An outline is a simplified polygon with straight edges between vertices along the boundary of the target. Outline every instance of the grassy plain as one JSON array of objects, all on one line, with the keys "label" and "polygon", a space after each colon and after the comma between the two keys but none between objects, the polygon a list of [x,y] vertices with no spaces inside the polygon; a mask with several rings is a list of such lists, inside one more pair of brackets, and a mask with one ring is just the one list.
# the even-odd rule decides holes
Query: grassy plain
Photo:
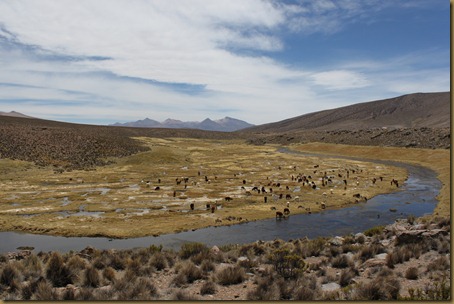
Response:
[{"label": "grassy plain", "polygon": [[[394,178],[402,182],[408,177],[404,169],[365,162],[330,158],[305,157],[277,152],[278,146],[267,145],[259,146],[248,145],[239,140],[222,140],[137,138],[152,149],[125,158],[113,159],[115,164],[99,167],[94,170],[77,170],[55,174],[52,167],[37,167],[28,162],[4,159],[0,160],[0,226],[3,231],[21,231],[69,236],[103,236],[115,238],[126,238],[177,232],[217,225],[227,225],[256,220],[275,217],[276,211],[283,211],[289,201],[291,214],[320,211],[324,202],[327,209],[344,207],[355,203],[357,193],[369,198],[378,194],[396,191],[396,187],[390,185],[390,180]],[[444,207],[449,197],[446,193],[447,184],[443,166],[427,160],[427,152],[443,163],[446,157],[443,151],[434,150],[400,149],[390,151],[386,148],[363,147],[319,144],[303,144],[290,147],[296,150],[312,152],[354,155],[380,159],[386,159],[405,150],[402,161],[418,162],[441,171],[440,176],[444,184],[439,212],[444,212]],[[318,187],[315,189],[296,180],[298,174],[304,175]],[[325,172],[332,182],[323,187],[321,179]],[[252,192],[252,187],[265,188],[266,193]],[[215,213],[206,209],[207,204],[216,205]],[[194,211],[189,207],[194,203]],[[378,179],[374,184],[372,178]],[[348,182],[345,188],[344,179]]]},{"label": "grassy plain", "polygon": [[292,148],[298,151],[334,155],[340,155],[360,157],[371,159],[391,160],[420,165],[432,169],[437,173],[438,177],[442,184],[442,188],[437,198],[439,202],[432,215],[438,215],[444,217],[450,217],[450,205],[451,201],[450,197],[451,181],[450,179],[451,175],[450,150],[446,149],[430,149],[408,148],[385,147],[369,146],[356,146],[336,144],[312,143],[301,145],[295,145]]}]

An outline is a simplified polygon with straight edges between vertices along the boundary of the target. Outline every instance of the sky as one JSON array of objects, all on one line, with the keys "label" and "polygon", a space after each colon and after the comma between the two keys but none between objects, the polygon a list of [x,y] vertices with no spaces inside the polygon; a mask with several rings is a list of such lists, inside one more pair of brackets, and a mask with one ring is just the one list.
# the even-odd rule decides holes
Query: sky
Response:
[{"label": "sky", "polygon": [[0,0],[0,112],[17,111],[30,116],[61,121],[103,125],[149,118],[160,121],[170,118],[186,121],[201,121],[207,118],[218,119],[228,116],[256,124],[275,122],[313,112],[419,92],[450,91],[450,3],[446,0],[299,0],[291,1],[221,0]]}]

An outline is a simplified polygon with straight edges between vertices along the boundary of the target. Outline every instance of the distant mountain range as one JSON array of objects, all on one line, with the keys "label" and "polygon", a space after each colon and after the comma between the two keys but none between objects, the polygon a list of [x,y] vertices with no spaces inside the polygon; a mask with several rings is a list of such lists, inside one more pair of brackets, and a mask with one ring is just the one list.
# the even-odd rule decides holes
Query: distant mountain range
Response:
[{"label": "distant mountain range", "polygon": [[4,112],[0,111],[0,116],[18,117],[23,118],[33,118],[35,117],[28,116],[18,112],[14,111],[8,112]]},{"label": "distant mountain range", "polygon": [[147,118],[133,122],[111,124],[110,126],[137,127],[146,128],[161,128],[184,129],[197,129],[209,131],[219,131],[228,132],[237,131],[246,128],[254,126],[254,125],[241,120],[229,117],[227,117],[217,120],[212,120],[208,118],[200,122],[192,121],[186,122],[178,120],[170,119],[170,118],[162,122]]}]

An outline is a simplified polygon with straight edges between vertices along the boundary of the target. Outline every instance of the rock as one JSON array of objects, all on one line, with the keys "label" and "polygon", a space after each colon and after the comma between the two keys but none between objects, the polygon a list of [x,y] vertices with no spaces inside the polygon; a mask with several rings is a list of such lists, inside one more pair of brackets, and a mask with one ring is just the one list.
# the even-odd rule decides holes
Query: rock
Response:
[{"label": "rock", "polygon": [[242,256],[243,257],[239,257],[237,260],[237,261],[242,262],[250,260],[246,257]]},{"label": "rock", "polygon": [[375,255],[375,258],[381,260],[386,260],[386,259],[388,255],[387,253],[383,253]]},{"label": "rock", "polygon": [[216,255],[219,254],[220,250],[215,244],[210,250],[212,253]]},{"label": "rock", "polygon": [[344,241],[344,238],[337,236],[333,238],[329,241],[330,244],[335,246],[339,246],[343,245]]},{"label": "rock", "polygon": [[386,265],[386,260],[377,258],[373,258],[364,262],[360,267],[366,269],[376,267],[381,267]]},{"label": "rock", "polygon": [[322,291],[335,291],[340,289],[341,287],[338,283],[332,282],[330,283],[324,284],[323,283],[321,287]]}]

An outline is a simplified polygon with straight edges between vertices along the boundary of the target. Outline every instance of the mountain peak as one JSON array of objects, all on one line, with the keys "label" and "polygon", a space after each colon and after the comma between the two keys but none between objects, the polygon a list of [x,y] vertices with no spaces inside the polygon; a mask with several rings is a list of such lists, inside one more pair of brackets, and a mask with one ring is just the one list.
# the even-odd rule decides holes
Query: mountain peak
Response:
[{"label": "mountain peak", "polygon": [[253,125],[243,121],[229,117],[224,118],[219,120],[213,120],[209,118],[204,119],[202,122],[186,122],[169,118],[162,122],[161,123],[157,121],[147,118],[133,122],[123,123],[125,124],[118,123],[111,125],[114,126],[143,127],[154,128],[161,128],[198,129],[210,131],[217,131],[230,132],[235,131],[249,127],[253,126]]}]

